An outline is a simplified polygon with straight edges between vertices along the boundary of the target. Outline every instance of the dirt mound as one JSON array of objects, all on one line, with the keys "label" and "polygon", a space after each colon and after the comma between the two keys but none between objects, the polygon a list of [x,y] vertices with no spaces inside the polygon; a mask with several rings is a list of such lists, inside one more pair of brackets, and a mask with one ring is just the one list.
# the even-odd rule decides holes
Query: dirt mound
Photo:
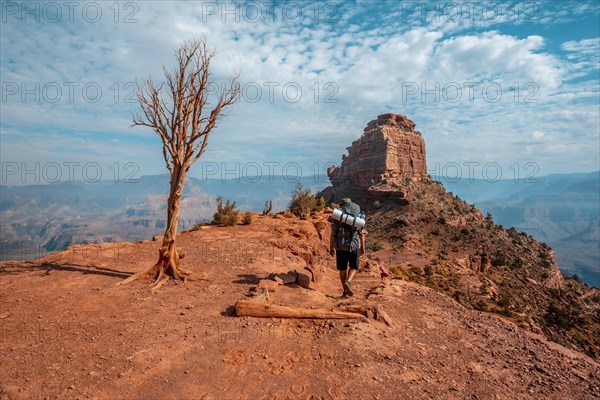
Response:
[{"label": "dirt mound", "polygon": [[[168,284],[152,295],[146,282],[135,282],[126,287],[114,284],[153,263],[160,241],[77,246],[34,262],[4,262],[0,264],[0,364],[0,399],[305,399],[312,398],[335,399],[366,398],[390,399],[439,398],[591,398],[600,397],[600,367],[594,360],[524,330],[499,317],[466,308],[446,296],[412,282],[392,278],[382,263],[364,256],[363,268],[354,281],[355,297],[340,300],[341,290],[332,258],[327,254],[328,226],[322,213],[305,220],[278,215],[274,217],[255,216],[251,226],[211,227],[179,235],[183,266],[210,280],[177,285]],[[385,311],[392,324],[371,318],[349,319],[300,319],[236,317],[233,307],[238,300],[255,298],[267,292],[270,304],[307,310],[362,309],[376,306]],[[298,285],[301,273],[309,276],[308,289]]]}]

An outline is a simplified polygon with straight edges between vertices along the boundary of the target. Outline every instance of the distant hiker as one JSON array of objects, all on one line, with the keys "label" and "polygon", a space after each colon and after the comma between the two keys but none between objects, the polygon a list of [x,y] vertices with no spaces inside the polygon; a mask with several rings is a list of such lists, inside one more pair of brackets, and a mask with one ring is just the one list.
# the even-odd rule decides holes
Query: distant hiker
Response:
[{"label": "distant hiker", "polygon": [[[342,284],[344,297],[351,296],[354,294],[352,288],[351,282],[359,267],[359,254],[364,254],[365,249],[363,229],[342,222],[336,219],[332,219],[332,225],[330,243],[330,254],[336,256],[336,266],[339,272],[340,280]],[[351,220],[360,217],[360,207],[348,198],[344,198],[340,207],[342,212],[343,218],[347,218],[345,214],[349,215]]]}]

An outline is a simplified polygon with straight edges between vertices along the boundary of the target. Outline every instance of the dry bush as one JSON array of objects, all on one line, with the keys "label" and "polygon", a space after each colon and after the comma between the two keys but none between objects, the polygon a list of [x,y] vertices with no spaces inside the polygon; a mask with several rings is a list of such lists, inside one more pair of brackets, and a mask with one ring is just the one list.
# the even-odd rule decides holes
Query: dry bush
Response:
[{"label": "dry bush", "polygon": [[316,199],[311,193],[311,189],[303,189],[302,183],[298,182],[295,187],[292,193],[292,197],[289,206],[289,210],[295,215],[300,217],[304,217],[312,211],[316,209],[317,203]]},{"label": "dry bush", "polygon": [[228,199],[223,206],[223,199],[220,195],[217,199],[217,210],[213,216],[212,224],[219,225],[230,226],[234,226],[237,222],[237,216],[239,211],[235,209],[236,205],[236,202],[231,203]]},{"label": "dry bush", "polygon": [[190,230],[191,231],[196,231],[201,229],[201,227],[209,225],[209,223],[204,221],[200,221],[195,224],[194,225]]}]

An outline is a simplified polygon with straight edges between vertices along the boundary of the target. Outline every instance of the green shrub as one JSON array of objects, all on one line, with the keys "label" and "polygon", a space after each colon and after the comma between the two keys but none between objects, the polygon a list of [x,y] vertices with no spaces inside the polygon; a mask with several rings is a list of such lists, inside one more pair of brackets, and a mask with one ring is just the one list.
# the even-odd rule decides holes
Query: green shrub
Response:
[{"label": "green shrub", "polygon": [[317,202],[314,196],[311,195],[311,189],[303,189],[302,183],[298,182],[295,187],[292,193],[292,197],[289,206],[289,210],[295,215],[301,217],[305,217],[307,214],[316,209],[317,205]]},{"label": "green shrub", "polygon": [[497,250],[492,258],[492,265],[495,266],[503,266],[507,264],[507,258],[505,254],[500,250]]},{"label": "green shrub", "polygon": [[422,284],[424,283],[423,279],[420,275],[409,273],[408,276],[408,280],[415,283]]},{"label": "green shrub", "polygon": [[318,212],[322,212],[324,209],[325,204],[325,200],[322,196],[316,201],[316,205],[314,210]]},{"label": "green shrub", "polygon": [[198,222],[189,230],[194,231],[196,231],[201,229],[201,227],[209,225],[210,224],[204,221],[200,221],[202,222]]},{"label": "green shrub", "polygon": [[252,223],[252,217],[251,213],[247,212],[243,215],[242,223],[245,225],[248,225]]},{"label": "green shrub", "polygon": [[231,226],[236,225],[237,221],[238,210],[235,209],[236,205],[236,202],[230,203],[229,199],[224,206],[223,204],[223,199],[220,195],[217,199],[217,210],[213,216],[212,224],[218,225]]},{"label": "green shrub", "polygon": [[563,296],[562,290],[554,288],[549,288],[547,291],[552,298],[557,299],[561,299]]},{"label": "green shrub", "polygon": [[431,265],[427,264],[424,268],[424,272],[426,276],[432,276],[433,274],[433,267]]},{"label": "green shrub", "polygon": [[523,267],[524,264],[522,259],[520,257],[516,257],[512,264],[511,265],[511,269],[517,269]]},{"label": "green shrub", "polygon": [[461,280],[461,276],[458,273],[454,272],[450,272],[449,277],[449,281],[453,286],[457,286],[459,285]]},{"label": "green shrub", "polygon": [[487,282],[483,282],[479,288],[479,294],[483,296],[485,296],[488,294],[488,290],[489,286]]},{"label": "green shrub", "polygon": [[513,302],[512,296],[508,291],[504,290],[502,290],[499,296],[499,298],[497,302],[498,306],[499,306],[507,310],[509,309]]},{"label": "green shrub", "polygon": [[479,301],[474,304],[475,309],[479,310],[480,311],[488,311],[488,305],[485,300],[481,299]]},{"label": "green shrub", "polygon": [[366,246],[369,251],[372,252],[376,252],[382,250],[384,247],[382,243],[378,241],[372,241]]},{"label": "green shrub", "polygon": [[569,307],[569,306],[562,307],[556,302],[552,302],[548,307],[545,314],[543,318],[546,324],[550,326],[554,326],[565,330],[570,328],[580,322],[580,316],[581,310],[579,307],[573,306]]}]

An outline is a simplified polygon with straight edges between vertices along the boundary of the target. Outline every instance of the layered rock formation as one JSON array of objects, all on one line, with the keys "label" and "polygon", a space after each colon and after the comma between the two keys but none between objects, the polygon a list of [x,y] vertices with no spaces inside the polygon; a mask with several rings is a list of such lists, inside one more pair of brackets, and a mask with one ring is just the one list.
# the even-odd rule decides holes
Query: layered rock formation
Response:
[{"label": "layered rock formation", "polygon": [[342,164],[338,167],[332,167],[327,171],[333,187],[325,192],[331,201],[336,201],[345,196],[349,196],[363,200],[379,198],[383,196],[387,197],[391,195],[403,197],[400,189],[405,182],[418,182],[430,180],[427,174],[425,144],[420,132],[414,130],[416,124],[405,116],[396,114],[384,114],[369,122],[362,135],[348,147],[348,155],[342,157]]}]

